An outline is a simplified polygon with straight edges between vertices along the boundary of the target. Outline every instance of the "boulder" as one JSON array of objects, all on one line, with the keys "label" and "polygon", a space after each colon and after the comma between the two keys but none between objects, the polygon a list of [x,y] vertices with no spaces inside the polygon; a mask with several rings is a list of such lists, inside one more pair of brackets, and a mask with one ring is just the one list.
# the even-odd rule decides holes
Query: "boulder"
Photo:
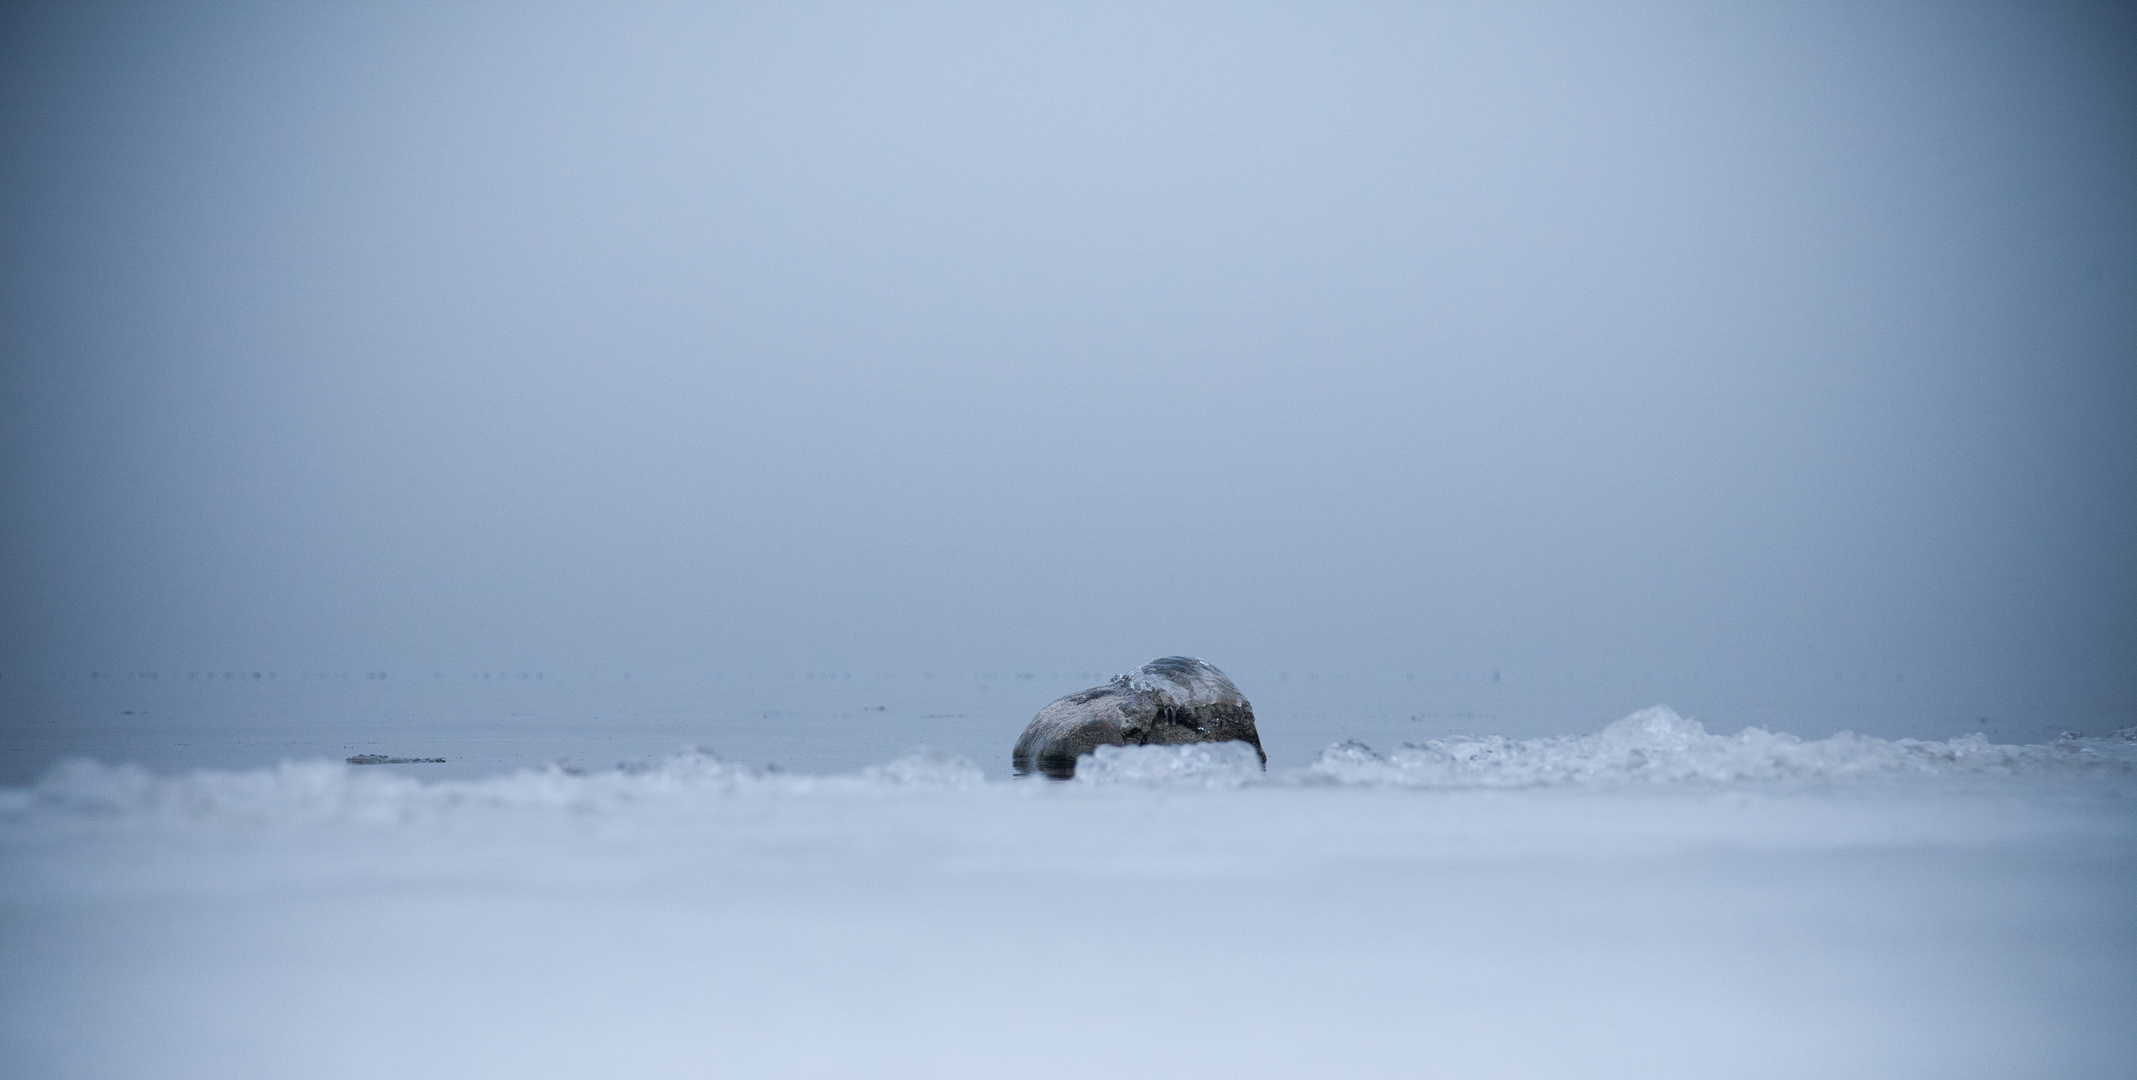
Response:
[{"label": "boulder", "polygon": [[1260,745],[1251,705],[1222,671],[1196,658],[1164,656],[1100,686],[1061,697],[1044,707],[1027,727],[1013,749],[1013,766],[1020,775],[1036,770],[1058,780],[1073,777],[1077,758],[1102,745],[1173,745],[1200,742],[1240,741],[1251,745],[1265,768],[1266,756]]}]

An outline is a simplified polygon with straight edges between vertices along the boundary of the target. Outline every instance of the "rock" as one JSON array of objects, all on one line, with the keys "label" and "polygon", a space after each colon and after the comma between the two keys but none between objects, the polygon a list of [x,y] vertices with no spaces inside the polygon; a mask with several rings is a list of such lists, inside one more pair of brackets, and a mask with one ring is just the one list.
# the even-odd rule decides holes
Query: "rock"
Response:
[{"label": "rock", "polygon": [[1164,657],[1100,686],[1061,697],[1042,709],[1022,734],[1013,751],[1013,767],[1021,776],[1035,769],[1056,780],[1073,777],[1077,758],[1102,745],[1172,745],[1201,742],[1244,742],[1252,746],[1265,768],[1267,758],[1260,745],[1251,705],[1223,672],[1197,658]]},{"label": "rock", "polygon": [[346,763],[354,765],[392,764],[435,763],[445,763],[445,758],[408,758],[374,754],[360,754],[346,758]]}]

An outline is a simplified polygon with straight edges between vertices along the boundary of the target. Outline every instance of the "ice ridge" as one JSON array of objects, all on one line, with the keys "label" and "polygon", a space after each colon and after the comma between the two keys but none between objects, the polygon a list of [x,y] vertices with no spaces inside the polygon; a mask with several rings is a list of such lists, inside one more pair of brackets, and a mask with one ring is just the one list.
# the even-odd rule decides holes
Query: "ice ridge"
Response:
[{"label": "ice ridge", "polygon": [[[1721,784],[1769,781],[1841,782],[1856,778],[1990,775],[2137,776],[2137,727],[2090,739],[2073,734],[2047,744],[1995,745],[1976,733],[1942,741],[1888,740],[1845,733],[1813,741],[1750,727],[1734,735],[1710,735],[1699,722],[1657,705],[1586,735],[1517,739],[1495,736],[1460,736],[1404,745],[1383,753],[1355,741],[1330,745],[1306,768],[1264,774],[1252,748],[1244,743],[1101,747],[1080,759],[1070,790],[1132,786],[1207,790],[1272,785],[1455,789],[1624,784]],[[470,813],[701,814],[741,801],[823,796],[874,799],[990,788],[979,767],[966,758],[923,748],[853,775],[815,776],[747,766],[698,749],[596,772],[562,765],[476,780],[435,781],[326,761],[292,762],[270,769],[157,775],[138,767],[79,760],[62,763],[28,787],[0,787],[0,825],[223,821],[273,824],[328,820],[394,822]]]},{"label": "ice ridge", "polygon": [[286,762],[274,768],[237,772],[203,771],[164,776],[133,765],[110,765],[88,760],[65,761],[27,788],[0,788],[0,825],[41,819],[285,822],[335,820],[392,822],[462,812],[546,810],[597,815],[625,811],[694,811],[752,794],[774,796],[826,791],[862,793],[975,786],[984,781],[980,768],[967,759],[923,748],[853,776],[815,776],[783,773],[724,760],[706,750],[688,750],[599,772],[561,765],[476,780],[429,781],[324,761]]},{"label": "ice ridge", "polygon": [[2137,728],[2125,728],[2101,739],[2070,735],[2049,744],[2017,745],[1993,744],[1977,732],[1943,741],[1887,740],[1844,732],[1824,739],[1806,740],[1753,727],[1732,736],[1715,735],[1664,705],[1633,713],[1594,734],[1516,740],[1500,736],[1459,736],[1408,744],[1384,754],[1356,741],[1330,745],[1304,773],[1305,782],[1422,787],[1517,787],[1579,783],[1787,780],[1829,780],[1849,777],[2081,771],[2137,772]]}]

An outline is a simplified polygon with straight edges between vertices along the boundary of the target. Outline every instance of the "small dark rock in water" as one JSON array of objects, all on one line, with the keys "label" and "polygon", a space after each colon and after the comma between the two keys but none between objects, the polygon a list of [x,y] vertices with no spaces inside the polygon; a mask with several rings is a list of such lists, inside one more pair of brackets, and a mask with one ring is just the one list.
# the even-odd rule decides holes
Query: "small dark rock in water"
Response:
[{"label": "small dark rock in water", "polygon": [[355,765],[432,763],[446,763],[446,758],[407,758],[373,754],[361,754],[346,758],[347,763]]},{"label": "small dark rock in water", "polygon": [[1250,704],[1222,671],[1196,658],[1165,656],[1131,673],[1117,676],[1110,683],[1059,698],[1041,710],[1014,746],[1013,765],[1019,775],[1037,770],[1057,780],[1073,777],[1076,759],[1101,745],[1173,745],[1200,742],[1242,741],[1251,744],[1266,765]]}]

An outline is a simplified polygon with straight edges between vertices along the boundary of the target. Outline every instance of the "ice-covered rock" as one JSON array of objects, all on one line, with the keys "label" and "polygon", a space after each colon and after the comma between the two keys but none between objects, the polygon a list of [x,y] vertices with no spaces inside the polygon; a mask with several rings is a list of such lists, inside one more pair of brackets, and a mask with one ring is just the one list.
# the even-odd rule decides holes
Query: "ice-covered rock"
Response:
[{"label": "ice-covered rock", "polygon": [[1250,704],[1223,672],[1197,658],[1163,657],[1099,686],[1062,697],[1043,707],[1021,736],[1013,751],[1013,765],[1020,775],[1036,770],[1059,780],[1075,775],[1078,758],[1093,753],[1098,747],[1240,742],[1251,746],[1260,764],[1266,764]]}]

